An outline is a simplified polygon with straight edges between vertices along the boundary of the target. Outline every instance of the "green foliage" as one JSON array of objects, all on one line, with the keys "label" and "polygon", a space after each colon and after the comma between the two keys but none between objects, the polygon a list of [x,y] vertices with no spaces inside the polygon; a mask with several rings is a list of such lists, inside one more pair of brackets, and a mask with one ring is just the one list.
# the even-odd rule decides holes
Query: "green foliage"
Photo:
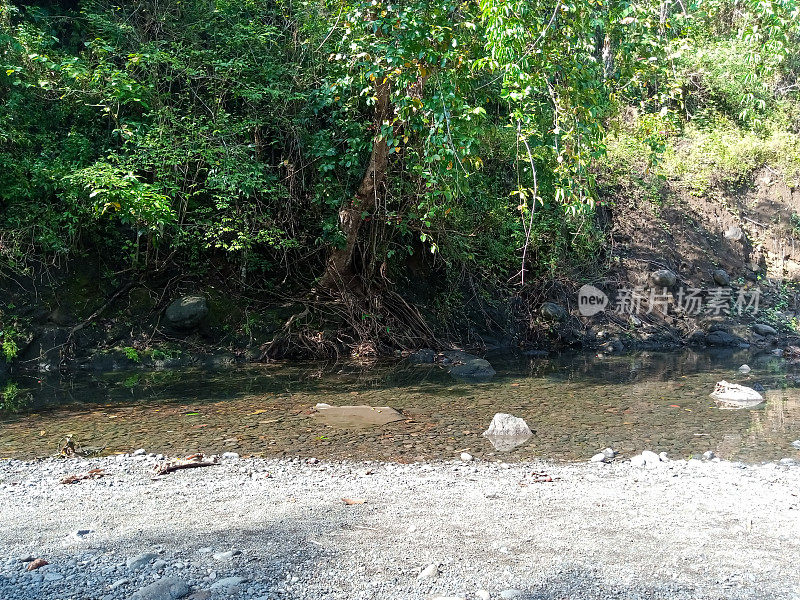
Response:
[{"label": "green foliage", "polygon": [[126,358],[138,364],[141,360],[139,353],[135,348],[129,347],[122,347],[122,351]]},{"label": "green foliage", "polygon": [[0,331],[0,354],[6,362],[10,362],[17,356],[19,349],[15,339],[18,335],[14,329],[8,328]]},{"label": "green foliage", "polygon": [[[430,265],[495,283],[533,276],[554,276],[566,266],[598,259],[601,237],[592,217],[598,193],[610,187],[656,197],[659,177],[684,180],[695,193],[743,183],[763,164],[778,165],[787,175],[798,171],[800,9],[797,0],[620,1],[428,0],[311,0],[307,2],[232,0],[41,3],[0,1],[0,261],[19,271],[32,262],[97,253],[109,272],[163,267],[165,260],[196,272],[212,272],[266,289],[290,281],[312,281],[324,267],[326,252],[344,242],[338,212],[356,195],[376,143],[385,142],[389,153],[386,179],[373,208],[363,214],[358,256],[362,272],[371,276],[387,264],[397,274],[413,252],[424,252]],[[373,119],[381,86],[387,87],[389,108],[379,124]],[[677,141],[692,139],[690,151]]]},{"label": "green foliage", "polygon": [[31,402],[31,395],[22,391],[18,384],[11,381],[6,381],[0,388],[0,411],[13,413],[23,409]]}]

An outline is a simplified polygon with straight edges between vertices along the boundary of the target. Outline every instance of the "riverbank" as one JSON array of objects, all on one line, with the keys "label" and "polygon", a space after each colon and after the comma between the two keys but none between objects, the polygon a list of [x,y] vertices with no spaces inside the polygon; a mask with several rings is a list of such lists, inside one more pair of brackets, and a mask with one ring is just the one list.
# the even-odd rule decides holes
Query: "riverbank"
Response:
[{"label": "riverbank", "polygon": [[[759,465],[706,461],[671,461],[649,470],[621,461],[613,464],[460,462],[402,464],[225,458],[221,465],[152,476],[153,455],[84,459],[0,462],[0,597],[16,599],[163,598],[166,582],[177,595],[195,598],[409,598],[797,598],[800,590],[796,559],[800,550],[800,466],[790,461]],[[68,485],[59,483],[64,477],[103,468],[105,476]],[[51,564],[28,573],[26,559],[43,558]],[[347,505],[342,498],[365,502]]]}]

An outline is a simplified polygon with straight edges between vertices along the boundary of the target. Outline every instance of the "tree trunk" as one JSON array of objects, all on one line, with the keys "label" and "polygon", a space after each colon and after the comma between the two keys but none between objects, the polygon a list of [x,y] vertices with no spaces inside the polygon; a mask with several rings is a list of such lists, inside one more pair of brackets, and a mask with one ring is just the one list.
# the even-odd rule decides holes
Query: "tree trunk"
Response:
[{"label": "tree trunk", "polygon": [[344,204],[339,211],[339,227],[345,238],[345,243],[342,247],[332,248],[327,259],[326,269],[320,281],[321,288],[344,290],[351,286],[356,275],[353,265],[353,260],[359,232],[365,213],[372,213],[378,204],[378,198],[383,194],[388,166],[389,149],[385,137],[380,136],[382,124],[388,119],[390,107],[390,86],[388,81],[375,82],[376,100],[374,122],[375,136],[368,166],[354,198]]}]

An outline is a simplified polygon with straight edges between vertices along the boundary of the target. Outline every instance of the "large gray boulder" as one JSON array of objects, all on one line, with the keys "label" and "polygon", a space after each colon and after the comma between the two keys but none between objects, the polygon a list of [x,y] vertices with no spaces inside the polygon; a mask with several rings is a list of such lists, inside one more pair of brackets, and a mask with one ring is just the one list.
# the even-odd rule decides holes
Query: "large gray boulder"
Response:
[{"label": "large gray boulder", "polygon": [[663,288],[671,288],[677,283],[677,275],[672,271],[668,269],[662,269],[651,273],[650,278],[651,282],[656,286]]},{"label": "large gray boulder", "polygon": [[459,379],[478,380],[486,380],[491,378],[497,373],[487,360],[480,358],[472,358],[461,364],[455,365],[449,369],[450,375]]},{"label": "large gray boulder", "polygon": [[443,353],[442,364],[446,366],[451,376],[458,379],[472,381],[484,381],[493,377],[497,373],[490,363],[486,360],[464,352],[463,351],[447,351]]},{"label": "large gray boulder", "polygon": [[746,341],[737,336],[722,330],[715,330],[708,333],[705,340],[708,345],[723,347],[730,347],[739,346],[746,343]]},{"label": "large gray boulder", "polygon": [[165,314],[167,320],[170,325],[177,329],[191,329],[199,325],[208,314],[209,310],[205,297],[198,295],[187,295],[173,301],[168,307]]},{"label": "large gray boulder", "polygon": [[562,321],[567,318],[568,314],[566,310],[561,306],[552,302],[544,302],[540,309],[542,315],[547,319],[553,321]]},{"label": "large gray boulder", "polygon": [[752,326],[753,331],[757,334],[761,336],[774,336],[778,335],[778,331],[769,325],[761,323],[754,323]]}]

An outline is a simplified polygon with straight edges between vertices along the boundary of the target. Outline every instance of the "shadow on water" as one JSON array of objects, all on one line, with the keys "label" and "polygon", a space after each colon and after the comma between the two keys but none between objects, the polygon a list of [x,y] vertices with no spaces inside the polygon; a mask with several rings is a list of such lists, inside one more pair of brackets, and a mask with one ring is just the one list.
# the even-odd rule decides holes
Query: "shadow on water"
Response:
[{"label": "shadow on water", "polygon": [[[27,407],[0,419],[0,457],[50,455],[68,433],[85,445],[105,447],[107,452],[119,452],[141,447],[165,453],[234,451],[244,454],[282,455],[410,461],[458,456],[461,451],[508,460],[533,458],[584,459],[608,445],[626,455],[648,448],[684,457],[712,450],[727,458],[754,461],[797,455],[790,442],[800,437],[800,388],[796,388],[797,367],[775,356],[738,350],[661,353],[650,352],[604,357],[581,352],[540,358],[498,353],[489,357],[498,374],[490,382],[476,383],[455,380],[437,365],[411,365],[405,362],[272,364],[213,371],[190,370],[99,374],[47,375],[15,382],[31,400]],[[309,418],[312,407],[319,402],[337,405],[389,406],[401,410],[406,420],[373,428],[333,427]],[[507,454],[497,455],[481,435],[496,412],[507,412],[526,419],[535,434],[530,443]],[[722,411],[707,396],[719,379],[765,388],[766,404],[756,410]],[[746,376],[737,370],[745,362],[753,369]]]}]

